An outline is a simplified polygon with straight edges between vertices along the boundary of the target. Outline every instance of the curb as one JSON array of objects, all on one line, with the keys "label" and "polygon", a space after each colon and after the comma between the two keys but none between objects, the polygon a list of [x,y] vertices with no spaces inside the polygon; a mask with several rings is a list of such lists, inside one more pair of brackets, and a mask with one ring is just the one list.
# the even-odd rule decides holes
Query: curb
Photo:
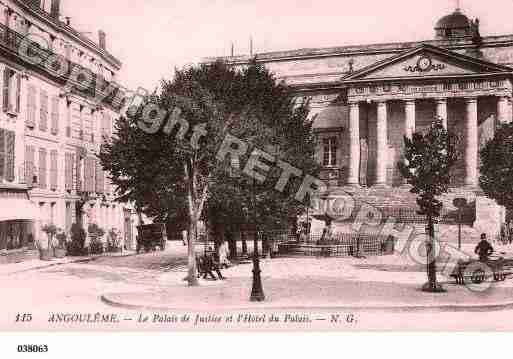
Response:
[{"label": "curb", "polygon": [[[281,311],[285,310],[290,311],[324,311],[329,310],[334,311],[365,312],[415,313],[422,312],[482,312],[497,311],[509,309],[513,309],[513,302],[483,304],[455,304],[433,305],[385,305],[381,306],[377,305],[368,306],[348,305],[302,306],[265,306],[239,307],[223,307],[218,309],[214,308],[208,311],[263,311],[272,310]],[[131,310],[162,312],[198,312],[196,308],[183,307],[185,308],[125,303],[109,298],[109,294],[103,294],[100,298],[103,303],[114,307]]]},{"label": "curb", "polygon": [[[76,263],[85,263],[94,261],[100,258],[105,258],[109,256],[103,256],[101,255],[99,256],[83,258],[79,258],[65,261],[53,262],[50,260],[48,264],[41,265],[21,270],[3,273],[0,273],[0,276],[5,276],[17,274],[32,271],[49,268],[56,266],[69,264]],[[120,258],[132,256],[137,255],[132,253],[126,255],[116,256],[116,258]]]}]

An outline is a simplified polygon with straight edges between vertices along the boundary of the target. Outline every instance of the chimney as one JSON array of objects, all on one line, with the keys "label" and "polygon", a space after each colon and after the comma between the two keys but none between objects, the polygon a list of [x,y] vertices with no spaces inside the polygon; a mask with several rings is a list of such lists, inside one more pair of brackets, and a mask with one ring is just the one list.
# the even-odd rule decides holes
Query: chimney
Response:
[{"label": "chimney", "polygon": [[103,30],[99,30],[98,34],[99,40],[99,46],[101,49],[106,50],[106,34]]},{"label": "chimney", "polygon": [[67,16],[69,17],[65,17],[66,23],[66,25],[70,26],[71,24],[71,17]]},{"label": "chimney", "polygon": [[59,19],[60,14],[60,10],[61,0],[51,0],[51,6],[50,13],[51,17],[55,19]]}]

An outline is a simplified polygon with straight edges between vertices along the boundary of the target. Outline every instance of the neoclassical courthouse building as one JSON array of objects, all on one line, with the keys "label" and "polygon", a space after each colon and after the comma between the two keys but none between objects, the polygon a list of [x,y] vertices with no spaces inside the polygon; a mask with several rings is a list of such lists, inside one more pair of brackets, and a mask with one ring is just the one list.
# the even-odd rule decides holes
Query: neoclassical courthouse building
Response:
[{"label": "neoclassical courthouse building", "polygon": [[[93,93],[90,86],[80,86],[68,87],[70,75],[74,71],[84,74],[84,80],[94,78],[93,86],[100,84],[99,89],[103,89],[116,82],[117,73],[121,67],[121,62],[108,51],[106,34],[100,30],[98,43],[93,41],[75,29],[70,20],[61,14],[61,0],[42,1],[36,0],[0,0],[0,69],[2,85],[0,116],[0,263],[8,261],[19,261],[34,254],[34,242],[43,236],[41,229],[44,224],[54,224],[69,233],[72,223],[82,223],[85,227],[94,222],[107,231],[114,228],[121,232],[124,239],[129,242],[133,239],[134,212],[128,207],[114,201],[114,190],[107,173],[103,172],[96,157],[103,139],[112,134],[113,124],[119,116],[120,105],[115,96],[105,101],[97,101],[99,93]],[[28,61],[21,49],[23,38],[29,34],[47,44],[44,54],[46,59],[59,54],[66,64],[63,76],[56,76],[50,67]],[[79,74],[76,79],[81,82]]]},{"label": "neoclassical courthouse building", "polygon": [[[397,162],[402,160],[403,136],[426,128],[439,116],[447,128],[460,136],[460,159],[453,172],[451,192],[444,199],[444,214],[442,223],[454,224],[454,208],[451,203],[455,197],[465,197],[469,204],[464,218],[470,233],[477,234],[481,230],[495,236],[505,215],[504,210],[485,197],[479,187],[479,149],[493,134],[498,123],[512,121],[513,35],[483,36],[479,30],[479,20],[472,20],[457,8],[454,12],[436,21],[433,40],[417,42],[390,43],[326,48],[305,49],[257,54],[256,58],[294,89],[299,96],[309,96],[312,100],[312,114],[315,118],[314,126],[319,138],[318,157],[323,166],[322,178],[330,185],[326,197],[333,198],[350,194],[360,203],[369,203],[405,222],[419,223],[415,211],[415,199],[403,186],[404,182],[397,168]],[[248,63],[248,55],[224,58],[237,67]]]}]

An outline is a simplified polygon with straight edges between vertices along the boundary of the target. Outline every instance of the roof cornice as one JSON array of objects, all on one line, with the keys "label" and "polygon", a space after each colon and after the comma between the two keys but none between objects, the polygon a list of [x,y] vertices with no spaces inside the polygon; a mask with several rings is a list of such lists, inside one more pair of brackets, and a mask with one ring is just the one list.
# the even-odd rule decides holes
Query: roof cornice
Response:
[{"label": "roof cornice", "polygon": [[72,27],[67,25],[61,21],[53,18],[46,12],[40,9],[36,9],[35,7],[18,0],[12,0],[14,3],[32,16],[43,22],[54,29],[54,30],[65,34],[86,48],[94,52],[116,69],[116,70],[120,70],[122,65],[121,61],[107,51],[102,49],[94,42],[88,38],[82,35]]},{"label": "roof cornice", "polygon": [[[343,57],[363,55],[386,54],[394,54],[403,52],[418,47],[420,43],[444,48],[449,50],[468,49],[476,48],[478,46],[469,39],[447,40],[440,40],[432,39],[429,40],[405,42],[383,43],[372,44],[350,45],[338,47],[318,48],[309,48],[286,51],[270,52],[257,54],[252,57],[246,55],[230,57],[207,57],[202,59],[202,62],[208,63],[218,60],[225,61],[232,65],[245,65],[253,59],[260,63],[292,61],[295,60],[320,59],[330,57]],[[509,35],[503,35],[482,37],[482,42],[479,47],[483,48],[490,47],[499,47],[509,45],[513,46],[513,34]]]}]

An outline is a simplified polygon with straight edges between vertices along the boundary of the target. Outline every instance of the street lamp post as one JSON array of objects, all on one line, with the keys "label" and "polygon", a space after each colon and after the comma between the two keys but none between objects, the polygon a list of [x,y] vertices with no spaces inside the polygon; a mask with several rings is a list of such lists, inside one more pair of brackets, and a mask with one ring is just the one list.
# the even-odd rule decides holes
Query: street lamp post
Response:
[{"label": "street lamp post", "polygon": [[258,249],[258,236],[257,221],[256,202],[256,198],[255,179],[253,179],[252,190],[253,214],[254,227],[253,260],[253,268],[252,289],[250,299],[250,301],[255,302],[260,302],[265,300],[265,297],[262,285],[260,265]]},{"label": "street lamp post", "polygon": [[458,249],[461,249],[461,237],[462,217],[462,213],[463,209],[467,204],[467,200],[464,198],[455,198],[453,202],[453,205],[458,208]]},{"label": "street lamp post", "polygon": [[[252,196],[254,233],[253,252],[252,289],[250,299],[250,301],[255,302],[260,302],[265,300],[265,296],[263,290],[261,278],[261,274],[258,250],[258,236],[257,223],[256,200],[256,187],[255,180],[253,177],[252,184]],[[239,165],[238,158],[232,160],[230,172],[230,177],[235,178],[240,178]],[[249,220],[250,215],[248,209],[246,218]]]}]

